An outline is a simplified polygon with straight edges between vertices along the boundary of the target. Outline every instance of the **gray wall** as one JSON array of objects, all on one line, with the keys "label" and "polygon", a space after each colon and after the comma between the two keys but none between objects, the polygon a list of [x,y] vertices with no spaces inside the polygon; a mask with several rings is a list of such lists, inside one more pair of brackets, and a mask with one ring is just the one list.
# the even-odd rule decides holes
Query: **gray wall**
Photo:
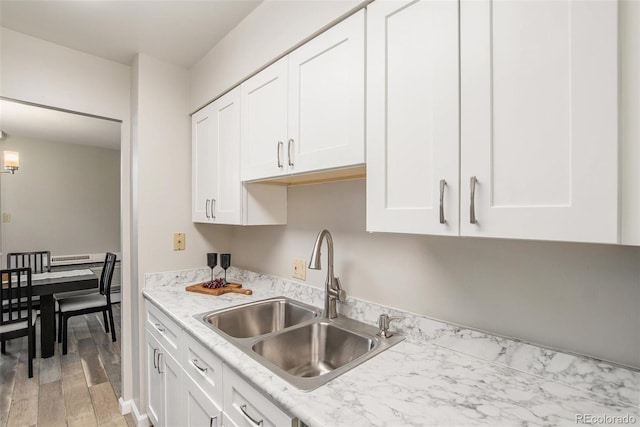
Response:
[{"label": "gray wall", "polygon": [[53,255],[86,254],[101,253],[107,251],[120,252],[120,151],[102,148],[23,138],[9,135],[3,144],[3,149],[18,151],[20,155],[20,169],[13,175],[1,174],[2,192],[0,203],[2,212],[10,214],[11,221],[2,223],[2,253],[18,251],[50,250]]},{"label": "gray wall", "polygon": [[[640,368],[640,248],[623,246],[430,236],[376,233],[365,232],[365,180],[292,187],[288,190],[288,226],[234,227],[232,239],[233,265],[290,279],[293,257],[308,260],[317,232],[326,227],[334,237],[336,272],[348,294],[365,300],[400,308],[450,322],[521,339],[546,346],[575,352]],[[326,271],[307,271],[307,283],[323,287]]]}]

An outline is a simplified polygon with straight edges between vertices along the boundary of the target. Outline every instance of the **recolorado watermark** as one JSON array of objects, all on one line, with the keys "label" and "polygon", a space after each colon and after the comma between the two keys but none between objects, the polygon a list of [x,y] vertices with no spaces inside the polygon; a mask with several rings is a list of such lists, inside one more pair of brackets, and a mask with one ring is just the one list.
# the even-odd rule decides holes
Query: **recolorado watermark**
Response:
[{"label": "recolorado watermark", "polygon": [[624,415],[590,414],[576,414],[575,419],[576,424],[601,425],[630,425],[638,423],[638,419],[636,416],[629,414]]}]

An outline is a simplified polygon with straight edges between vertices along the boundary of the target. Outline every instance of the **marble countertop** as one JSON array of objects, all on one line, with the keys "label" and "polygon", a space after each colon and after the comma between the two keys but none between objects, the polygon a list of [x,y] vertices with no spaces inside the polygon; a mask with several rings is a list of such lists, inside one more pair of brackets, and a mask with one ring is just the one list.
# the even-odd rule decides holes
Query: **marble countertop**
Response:
[{"label": "marble countertop", "polygon": [[[583,368],[583,372],[573,372],[570,378],[558,378],[520,370],[444,347],[435,340],[423,339],[410,335],[402,342],[312,392],[301,392],[255,361],[225,339],[194,318],[195,314],[281,295],[319,306],[317,289],[300,284],[295,291],[286,285],[244,277],[240,278],[254,291],[253,295],[227,294],[218,297],[185,292],[185,286],[205,280],[208,269],[148,276],[144,296],[176,322],[188,333],[202,343],[283,409],[310,426],[463,426],[483,425],[500,426],[549,426],[597,423],[608,424],[640,423],[638,372],[606,366],[599,368],[584,368],[589,362],[572,363]],[[601,380],[593,371],[597,369],[620,380]]]}]

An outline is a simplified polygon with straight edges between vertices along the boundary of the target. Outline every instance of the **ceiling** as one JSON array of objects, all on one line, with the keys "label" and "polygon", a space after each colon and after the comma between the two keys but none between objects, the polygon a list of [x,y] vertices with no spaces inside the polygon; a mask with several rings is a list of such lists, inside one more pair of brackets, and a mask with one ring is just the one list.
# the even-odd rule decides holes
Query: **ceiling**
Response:
[{"label": "ceiling", "polygon": [[74,0],[70,1],[50,0],[0,0],[0,26],[77,50],[127,65],[129,65],[137,52],[144,53],[157,59],[189,68],[201,58],[256,7],[263,0],[126,0],[122,1],[106,0]]},{"label": "ceiling", "polygon": [[[47,0],[0,0],[0,26],[44,40],[130,66],[136,53],[144,53],[160,60],[189,69],[242,20],[258,6],[262,0]],[[37,139],[118,149],[120,145],[120,123],[0,100],[0,129],[10,136],[18,136]]]},{"label": "ceiling", "polygon": [[6,135],[7,140],[13,136],[55,142],[85,145],[114,149],[120,149],[121,129],[121,124],[118,122],[91,117],[4,100],[0,100],[0,128]]}]

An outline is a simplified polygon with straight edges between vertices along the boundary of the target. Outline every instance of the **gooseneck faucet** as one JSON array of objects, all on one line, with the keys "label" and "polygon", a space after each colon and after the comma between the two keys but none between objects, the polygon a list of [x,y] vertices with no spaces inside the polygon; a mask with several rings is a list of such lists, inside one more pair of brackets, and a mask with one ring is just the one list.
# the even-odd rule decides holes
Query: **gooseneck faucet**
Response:
[{"label": "gooseneck faucet", "polygon": [[337,317],[337,301],[345,302],[346,296],[346,292],[342,290],[339,278],[334,277],[334,267],[333,242],[332,237],[329,231],[324,228],[318,235],[313,248],[308,269],[321,270],[321,248],[323,239],[326,239],[328,250],[328,261],[327,276],[325,286],[325,292],[324,317],[331,319]]}]

